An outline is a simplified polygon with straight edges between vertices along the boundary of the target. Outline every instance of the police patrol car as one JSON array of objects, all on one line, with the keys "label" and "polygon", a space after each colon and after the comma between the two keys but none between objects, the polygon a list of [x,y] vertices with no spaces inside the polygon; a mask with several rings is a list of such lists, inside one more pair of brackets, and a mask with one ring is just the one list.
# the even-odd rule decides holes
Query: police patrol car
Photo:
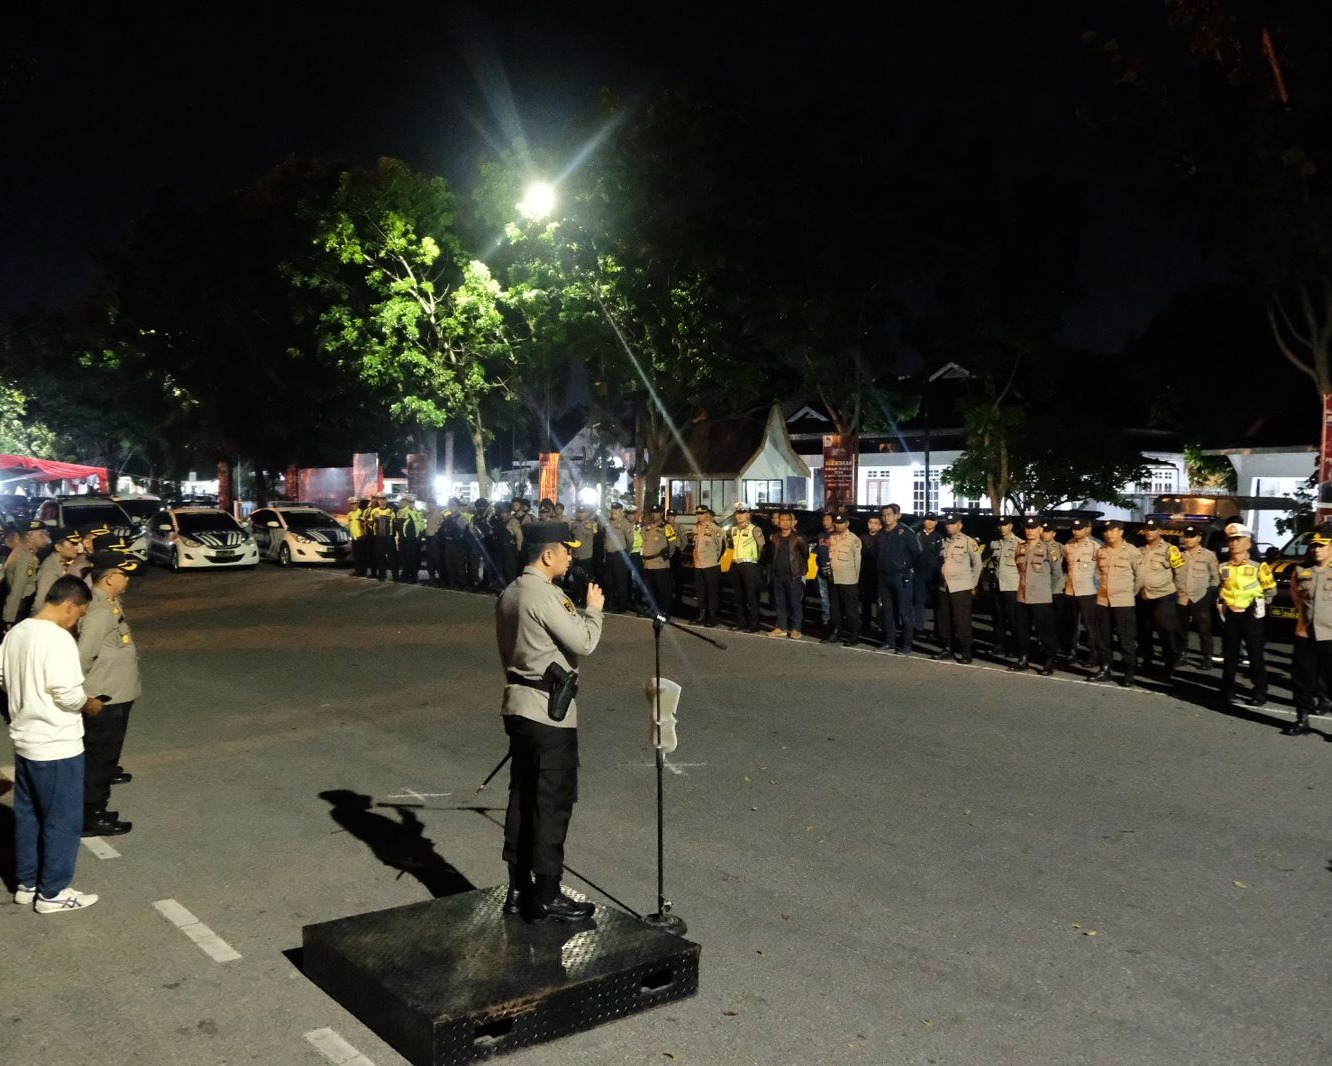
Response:
[{"label": "police patrol car", "polygon": [[197,568],[239,568],[256,566],[259,560],[259,552],[253,538],[229,513],[216,508],[180,507],[164,509],[146,524],[148,561],[165,563],[174,571]]},{"label": "police patrol car", "polygon": [[249,525],[261,558],[285,567],[300,563],[321,563],[334,564],[346,560],[350,551],[350,534],[331,514],[313,506],[286,504],[258,509],[249,516]]}]

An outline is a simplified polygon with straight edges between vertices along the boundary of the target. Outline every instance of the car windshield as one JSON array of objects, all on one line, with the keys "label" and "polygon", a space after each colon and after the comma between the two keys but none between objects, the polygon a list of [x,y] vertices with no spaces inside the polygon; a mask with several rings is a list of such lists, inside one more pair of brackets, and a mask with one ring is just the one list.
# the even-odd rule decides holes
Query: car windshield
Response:
[{"label": "car windshield", "polygon": [[133,499],[131,500],[120,501],[120,507],[132,518],[139,522],[151,517],[163,508],[159,500]]},{"label": "car windshield", "polygon": [[337,521],[330,515],[321,511],[302,511],[282,510],[281,513],[289,529],[296,530],[321,529],[334,527],[338,525]]},{"label": "car windshield", "polygon": [[182,533],[188,534],[210,532],[227,532],[236,531],[240,528],[234,519],[223,511],[200,513],[177,513],[175,517],[178,529]]},{"label": "car windshield", "polygon": [[124,511],[114,502],[105,503],[66,505],[64,509],[64,521],[66,525],[83,530],[96,528],[100,526],[115,527],[125,527],[133,525]]}]

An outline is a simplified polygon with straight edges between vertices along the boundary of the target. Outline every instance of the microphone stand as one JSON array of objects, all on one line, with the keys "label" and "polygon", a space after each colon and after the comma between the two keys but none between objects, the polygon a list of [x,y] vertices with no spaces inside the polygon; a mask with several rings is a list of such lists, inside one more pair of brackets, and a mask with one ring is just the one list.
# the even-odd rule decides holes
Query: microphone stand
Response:
[{"label": "microphone stand", "polygon": [[655,752],[657,807],[657,886],[658,910],[643,919],[647,924],[682,937],[688,931],[684,919],[671,913],[672,905],[664,896],[664,797],[663,782],[665,761],[660,736],[661,704],[661,634],[664,627],[669,626],[710,644],[722,651],[728,650],[726,644],[693,629],[672,621],[659,613],[654,613],[653,622],[655,670],[655,714],[654,719],[656,738]]}]

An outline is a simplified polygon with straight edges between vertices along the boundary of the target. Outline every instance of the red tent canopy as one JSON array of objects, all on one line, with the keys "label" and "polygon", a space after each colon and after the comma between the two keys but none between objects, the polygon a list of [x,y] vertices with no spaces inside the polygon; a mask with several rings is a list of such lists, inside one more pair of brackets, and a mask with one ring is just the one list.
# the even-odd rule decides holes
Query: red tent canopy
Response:
[{"label": "red tent canopy", "polygon": [[97,478],[99,490],[103,492],[109,491],[109,469],[0,453],[0,480],[26,478],[34,481],[43,482],[71,479]]}]

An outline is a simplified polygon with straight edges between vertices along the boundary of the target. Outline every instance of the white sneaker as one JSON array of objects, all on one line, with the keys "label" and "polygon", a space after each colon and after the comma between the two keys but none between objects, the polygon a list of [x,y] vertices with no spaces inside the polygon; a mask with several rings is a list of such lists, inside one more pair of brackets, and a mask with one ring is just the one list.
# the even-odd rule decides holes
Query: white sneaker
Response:
[{"label": "white sneaker", "polygon": [[771,638],[784,638],[788,635],[786,630],[773,628],[767,635]]},{"label": "white sneaker", "polygon": [[35,909],[38,914],[61,913],[86,908],[95,904],[99,898],[96,894],[82,893],[70,887],[66,887],[52,899],[48,899],[43,896],[37,895],[35,902]]},{"label": "white sneaker", "polygon": [[37,889],[19,885],[14,894],[14,901],[17,905],[28,906],[33,904],[36,894]]}]

